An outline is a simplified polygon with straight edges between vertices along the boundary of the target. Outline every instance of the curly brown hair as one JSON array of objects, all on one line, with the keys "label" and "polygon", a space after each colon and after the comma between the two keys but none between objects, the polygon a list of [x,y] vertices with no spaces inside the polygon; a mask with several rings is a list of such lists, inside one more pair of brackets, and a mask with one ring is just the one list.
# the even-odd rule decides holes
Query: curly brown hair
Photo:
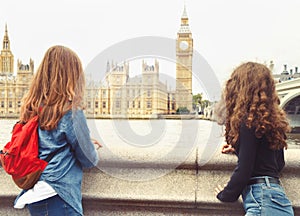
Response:
[{"label": "curly brown hair", "polygon": [[[20,116],[20,121],[26,122],[35,115],[39,115],[39,119],[40,127],[45,130],[50,130],[56,128],[59,121],[65,112],[73,108],[80,108],[82,104],[85,86],[85,79],[81,61],[75,52],[64,46],[58,45],[51,47],[47,50],[41,63],[33,79],[27,94],[23,97]],[[42,110],[39,109],[43,106]]]},{"label": "curly brown hair", "polygon": [[265,65],[252,62],[248,62],[240,65],[234,70],[226,84],[222,97],[225,103],[225,108],[226,118],[224,119],[225,129],[225,136],[226,142],[234,147],[236,144],[239,137],[239,130],[242,123],[244,123],[249,128],[255,128],[255,134],[258,139],[265,136],[271,149],[278,149],[287,148],[286,138],[286,134],[290,129],[289,124],[284,111],[279,106],[280,101],[275,88],[275,82],[270,70]]}]

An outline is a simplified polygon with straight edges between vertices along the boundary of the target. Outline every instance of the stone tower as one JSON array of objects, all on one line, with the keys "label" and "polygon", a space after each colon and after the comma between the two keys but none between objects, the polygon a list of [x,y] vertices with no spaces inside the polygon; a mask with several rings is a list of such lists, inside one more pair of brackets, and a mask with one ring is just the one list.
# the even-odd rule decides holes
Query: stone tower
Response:
[{"label": "stone tower", "polygon": [[33,78],[34,72],[34,62],[30,57],[29,64],[23,64],[21,60],[18,59],[17,62],[17,67],[16,86],[16,96],[20,102],[21,99],[29,89],[29,86]]},{"label": "stone tower", "polygon": [[176,49],[176,108],[182,107],[186,107],[190,111],[192,111],[192,68],[193,46],[193,41],[192,34],[189,27],[188,18],[185,5],[184,10],[181,19],[181,25],[179,30],[177,34]]},{"label": "stone tower", "polygon": [[159,81],[159,63],[155,58],[155,64],[153,65],[148,65],[143,59],[142,64],[142,72],[143,86],[153,85],[157,85],[157,84]]},{"label": "stone tower", "polygon": [[8,35],[7,25],[5,25],[5,33],[3,41],[3,45],[0,56],[0,74],[5,75],[12,75],[14,72],[14,57],[10,49],[10,41]]},{"label": "stone tower", "polygon": [[129,78],[129,63],[127,62],[116,63],[112,62],[111,64],[107,63],[107,72],[106,79],[107,85],[106,89],[102,87],[102,94],[101,92],[102,100],[102,109],[99,113],[112,114],[126,114],[127,105],[125,104],[127,103],[125,99],[124,100],[126,93],[126,84]]}]

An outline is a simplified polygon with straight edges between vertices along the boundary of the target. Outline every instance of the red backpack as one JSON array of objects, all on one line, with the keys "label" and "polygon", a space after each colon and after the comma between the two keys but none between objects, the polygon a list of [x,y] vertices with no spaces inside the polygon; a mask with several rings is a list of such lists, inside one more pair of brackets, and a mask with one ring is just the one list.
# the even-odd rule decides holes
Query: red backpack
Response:
[{"label": "red backpack", "polygon": [[[7,173],[11,175],[14,181],[20,188],[25,189],[31,189],[38,180],[41,174],[46,167],[50,159],[51,158],[47,157],[46,161],[38,158],[38,116],[36,116],[31,119],[25,124],[19,122],[15,124],[12,133],[11,141],[6,144],[3,149],[0,153],[0,157],[2,166]],[[52,157],[53,155],[49,156]]]}]

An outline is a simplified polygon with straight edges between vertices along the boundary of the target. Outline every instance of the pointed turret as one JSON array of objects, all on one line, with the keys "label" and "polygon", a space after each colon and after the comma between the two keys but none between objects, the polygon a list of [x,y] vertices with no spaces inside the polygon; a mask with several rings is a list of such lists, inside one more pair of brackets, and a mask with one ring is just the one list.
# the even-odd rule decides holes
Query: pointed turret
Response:
[{"label": "pointed turret", "polygon": [[186,5],[184,5],[184,10],[182,16],[182,18],[184,18],[188,19],[186,8]]},{"label": "pointed turret", "polygon": [[7,24],[5,24],[5,31],[3,41],[3,45],[0,56],[0,73],[6,75],[12,75],[14,71],[14,57],[10,49],[10,41],[8,35]]},{"label": "pointed turret", "polygon": [[3,41],[3,50],[10,50],[10,43],[8,35],[7,24],[5,24],[5,33]]},{"label": "pointed turret", "polygon": [[107,73],[111,71],[109,70],[111,70],[109,61],[107,61],[106,71]]},{"label": "pointed turret", "polygon": [[185,4],[184,7],[183,13],[181,17],[181,25],[178,33],[191,33],[189,26],[187,12]]}]

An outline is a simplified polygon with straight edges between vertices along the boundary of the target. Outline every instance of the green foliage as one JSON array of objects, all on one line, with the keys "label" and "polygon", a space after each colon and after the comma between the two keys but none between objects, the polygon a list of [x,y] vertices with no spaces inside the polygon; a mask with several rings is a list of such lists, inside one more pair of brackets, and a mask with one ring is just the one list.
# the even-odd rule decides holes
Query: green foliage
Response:
[{"label": "green foliage", "polygon": [[196,110],[200,109],[201,113],[202,114],[203,114],[203,110],[207,107],[211,105],[211,102],[207,100],[203,100],[203,95],[201,92],[199,95],[199,93],[195,95],[193,95],[193,109]]},{"label": "green foliage", "polygon": [[193,105],[197,105],[196,106],[199,104],[201,104],[202,98],[203,97],[201,92],[201,94],[197,93],[199,94],[193,95]]},{"label": "green foliage", "polygon": [[179,107],[176,111],[177,114],[188,114],[191,112],[186,108],[188,107]]}]

